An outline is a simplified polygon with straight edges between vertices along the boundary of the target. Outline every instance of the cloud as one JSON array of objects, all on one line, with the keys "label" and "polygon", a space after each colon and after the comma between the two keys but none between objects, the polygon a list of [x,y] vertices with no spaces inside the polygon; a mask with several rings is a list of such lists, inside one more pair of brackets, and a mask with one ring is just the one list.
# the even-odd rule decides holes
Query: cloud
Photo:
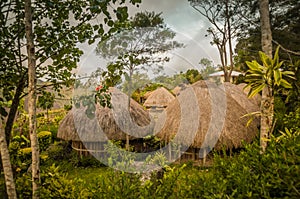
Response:
[{"label": "cloud", "polygon": [[[205,36],[209,24],[206,19],[190,6],[188,0],[143,0],[139,8],[128,5],[130,15],[133,16],[136,12],[145,11],[154,11],[158,13],[161,12],[167,26],[177,33],[176,39],[180,41],[184,41],[186,47],[182,49],[173,52],[172,61],[165,66],[168,67],[181,68],[182,71],[184,65],[185,69],[189,68],[198,68],[200,59],[205,57],[212,60],[216,65],[220,63],[216,47],[210,45],[210,38]],[[81,44],[80,47],[85,53],[83,57],[81,58],[80,67],[82,67],[79,71],[83,72],[95,69],[98,67],[103,67],[106,62],[98,57],[95,53],[95,49],[96,45],[89,46],[88,44]]]}]

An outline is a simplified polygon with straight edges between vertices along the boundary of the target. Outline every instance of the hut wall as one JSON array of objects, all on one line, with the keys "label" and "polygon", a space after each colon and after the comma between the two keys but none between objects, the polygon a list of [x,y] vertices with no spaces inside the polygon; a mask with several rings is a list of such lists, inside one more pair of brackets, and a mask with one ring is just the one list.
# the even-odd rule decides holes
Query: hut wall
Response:
[{"label": "hut wall", "polygon": [[90,152],[95,153],[103,153],[104,151],[104,147],[105,143],[101,142],[84,142],[84,143],[81,141],[72,141],[72,147],[82,158],[82,156],[86,157],[91,156]]}]

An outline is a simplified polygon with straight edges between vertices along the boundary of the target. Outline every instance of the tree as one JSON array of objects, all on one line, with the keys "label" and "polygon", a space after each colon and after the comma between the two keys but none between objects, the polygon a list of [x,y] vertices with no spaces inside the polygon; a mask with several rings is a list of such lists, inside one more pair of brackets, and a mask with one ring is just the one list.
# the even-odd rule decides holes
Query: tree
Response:
[{"label": "tree", "polygon": [[[245,81],[248,83],[246,87],[250,88],[249,97],[253,97],[260,92],[263,92],[263,96],[261,107],[261,125],[266,125],[265,127],[261,126],[260,141],[262,152],[264,152],[266,148],[267,144],[267,140],[270,134],[273,130],[274,101],[275,92],[279,90],[280,87],[287,88],[287,89],[292,88],[292,84],[287,81],[290,79],[294,79],[294,73],[291,71],[282,71],[283,61],[279,62],[279,46],[276,51],[273,59],[264,53],[259,51],[260,58],[262,63],[262,65],[255,61],[250,62],[246,62],[249,68],[247,72]],[[264,93],[268,94],[264,96]]]},{"label": "tree", "polygon": [[25,0],[25,29],[28,60],[28,87],[29,91],[28,100],[28,105],[29,127],[29,131],[31,144],[32,160],[32,198],[36,199],[40,197],[38,192],[40,181],[39,148],[37,134],[36,108],[36,102],[37,98],[36,91],[36,81],[37,83],[36,74],[36,63],[35,54],[34,37],[33,32],[32,15],[31,0]]},{"label": "tree", "polygon": [[188,0],[191,6],[196,10],[203,16],[208,20],[212,27],[208,28],[208,33],[212,36],[212,40],[211,44],[217,46],[222,67],[224,74],[225,81],[228,82],[230,81],[231,74],[234,67],[234,55],[233,46],[232,42],[234,38],[236,38],[239,28],[239,20],[235,12],[238,10],[238,4],[234,4],[234,1],[228,0]]},{"label": "tree", "polygon": [[200,70],[200,73],[203,78],[204,80],[205,78],[205,80],[209,78],[209,74],[210,74],[216,71],[216,69],[213,65],[213,62],[210,60],[206,58],[202,58],[199,63],[199,64],[204,68]]},{"label": "tree", "polygon": [[185,76],[185,77],[190,84],[192,84],[202,79],[203,79],[201,75],[198,70],[194,69],[190,69],[186,71]]},{"label": "tree", "polygon": [[[114,82],[120,80],[123,74],[128,82],[128,108],[130,105],[130,97],[133,91],[132,78],[135,73],[142,70],[147,71],[151,66],[155,73],[162,68],[157,64],[166,62],[170,59],[166,56],[163,56],[163,54],[175,48],[183,47],[183,45],[173,40],[176,34],[168,28],[166,26],[161,15],[146,11],[138,13],[129,21],[126,22],[128,29],[120,32],[99,43],[96,49],[97,54],[98,54],[104,58],[113,60],[107,67],[108,70],[103,74],[109,82]],[[129,150],[129,136],[127,133],[126,142],[126,149]],[[155,63],[157,67],[153,68]]]},{"label": "tree", "polygon": [[[121,28],[122,22],[126,20],[128,16],[128,10],[126,6],[122,5],[126,0],[110,0],[98,1],[90,0],[52,1],[34,1],[31,5],[33,12],[32,21],[26,21],[32,23],[32,34],[33,42],[28,38],[25,40],[29,33],[25,26],[25,7],[29,8],[30,2],[26,0],[26,7],[24,1],[14,0],[9,1],[5,0],[0,2],[0,7],[1,11],[0,16],[0,78],[0,86],[2,89],[2,99],[11,103],[4,104],[0,102],[0,113],[4,116],[6,121],[5,130],[5,136],[8,144],[14,121],[20,101],[24,96],[29,95],[31,99],[31,129],[34,129],[34,108],[35,104],[34,99],[38,91],[45,89],[46,85],[36,85],[36,80],[42,78],[49,82],[48,86],[59,92],[62,85],[70,86],[73,82],[73,78],[72,70],[77,67],[79,59],[83,52],[77,47],[77,42],[85,42],[92,43],[97,39],[104,37],[115,32]],[[105,22],[102,24],[94,25],[90,22],[101,14]],[[28,52],[29,56],[25,54],[26,41],[31,46]],[[33,74],[34,59],[36,64],[36,79]],[[140,3],[140,0],[128,0],[133,4]],[[33,45],[30,43],[34,43],[35,51],[31,51]],[[29,12],[27,8],[26,16]],[[116,7],[116,9],[110,9]]]},{"label": "tree", "polygon": [[[260,144],[262,151],[263,152],[264,152],[267,146],[267,140],[272,130],[273,123],[274,107],[274,100],[272,87],[266,87],[262,90],[261,113],[261,119],[260,140]],[[271,59],[272,59],[272,35],[270,23],[269,6],[269,0],[259,0],[259,5],[261,25],[261,37],[262,49],[265,54]],[[267,66],[268,63],[264,62],[264,67],[268,67]]]},{"label": "tree", "polygon": [[[300,55],[298,47],[300,43],[299,35],[300,19],[300,13],[298,12],[300,7],[300,2],[296,0],[269,0],[270,14],[270,18],[272,34],[272,42],[277,45],[281,45],[280,58],[281,60],[285,60],[285,65],[294,65]],[[239,35],[237,39],[236,52],[238,54],[237,58],[237,62],[245,72],[247,70],[247,66],[244,62],[255,59],[259,59],[257,52],[262,49],[261,42],[261,31],[259,15],[259,10],[258,1],[248,1],[244,0],[241,4],[242,9],[248,11],[244,13],[243,18],[246,18],[248,20],[243,20],[243,28]]]},{"label": "tree", "polygon": [[[55,3],[48,1],[35,1],[32,6],[34,11],[33,24],[39,24],[34,26],[34,40],[36,47],[37,77],[49,82],[48,86],[58,91],[64,83],[67,87],[72,83],[72,69],[76,68],[80,57],[83,52],[77,47],[77,43],[87,41],[91,43],[98,39],[116,31],[121,28],[120,22],[128,18],[127,7],[122,5],[126,0],[119,1],[115,0],[111,1],[78,0],[80,1],[56,1]],[[1,1],[0,6],[1,10],[0,21],[0,42],[1,46],[0,50],[1,54],[0,77],[1,75],[0,85],[3,89],[3,97],[8,101],[12,100],[12,104],[9,108],[5,130],[8,143],[10,134],[20,99],[27,95],[26,89],[28,86],[28,70],[26,65],[27,57],[23,54],[25,32],[24,19],[24,6],[22,1],[16,0],[11,1]],[[97,25],[90,24],[96,18],[102,14],[105,23]],[[44,89],[46,85],[37,85],[37,91]],[[139,3],[141,0],[128,0],[134,4]],[[110,12],[110,7],[117,7],[114,13]],[[118,23],[115,23],[114,18],[118,19]]]},{"label": "tree", "polygon": [[38,96],[37,105],[38,107],[44,109],[42,110],[46,110],[46,117],[48,121],[49,118],[49,112],[47,111],[53,107],[55,99],[55,95],[54,94],[50,92],[42,91],[40,96]]}]

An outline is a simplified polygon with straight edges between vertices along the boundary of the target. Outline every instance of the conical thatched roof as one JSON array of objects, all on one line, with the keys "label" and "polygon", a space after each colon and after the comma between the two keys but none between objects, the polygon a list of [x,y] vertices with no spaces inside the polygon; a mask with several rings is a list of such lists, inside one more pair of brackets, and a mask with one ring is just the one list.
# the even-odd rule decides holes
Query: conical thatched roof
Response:
[{"label": "conical thatched roof", "polygon": [[159,87],[161,88],[158,88],[150,94],[144,104],[145,107],[167,107],[169,103],[175,99],[175,98],[168,90],[163,87]]},{"label": "conical thatched roof", "polygon": [[[242,116],[248,113],[236,100],[234,100],[231,96],[216,85],[214,83],[205,81],[200,81],[195,83],[186,89],[166,108],[165,112],[162,116],[167,118],[160,118],[155,128],[158,137],[168,142],[173,139],[177,143],[198,148],[206,147],[220,149],[224,146],[227,148],[236,148],[242,145],[242,141],[251,142],[258,132],[257,123],[252,122],[248,128],[246,126],[248,119]],[[165,121],[163,124],[159,121]]]},{"label": "conical thatched roof", "polygon": [[221,86],[222,87],[224,87],[226,92],[244,108],[248,113],[257,112],[261,109],[259,107],[257,104],[256,100],[252,98],[248,98],[247,93],[242,90],[240,86],[228,82],[224,82]]},{"label": "conical thatched roof", "polygon": [[127,111],[128,96],[123,93],[113,88],[112,95],[112,109],[100,107],[97,103],[95,113],[95,117],[91,118],[87,116],[85,107],[75,108],[72,109],[61,122],[59,126],[57,137],[65,140],[82,141],[88,142],[93,140],[93,142],[111,140],[126,140],[126,135],[124,132],[131,135],[129,139],[133,139],[146,136],[153,132],[153,123],[151,123],[149,115],[140,104],[131,99],[130,104],[130,111]]}]

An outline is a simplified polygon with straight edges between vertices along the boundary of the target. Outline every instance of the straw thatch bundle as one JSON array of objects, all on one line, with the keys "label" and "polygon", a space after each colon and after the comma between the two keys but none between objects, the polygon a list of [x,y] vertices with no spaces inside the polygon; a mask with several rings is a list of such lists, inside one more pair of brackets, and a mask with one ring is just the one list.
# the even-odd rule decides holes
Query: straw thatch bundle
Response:
[{"label": "straw thatch bundle", "polygon": [[123,132],[133,135],[128,138],[133,139],[147,135],[152,133],[153,129],[153,124],[151,123],[149,114],[138,103],[131,99],[130,104],[130,110],[127,111],[128,96],[115,89],[112,89],[112,103],[113,107],[112,109],[100,107],[97,103],[95,113],[95,117],[89,118],[86,113],[86,108],[83,107],[79,108],[73,108],[60,123],[58,131],[57,137],[66,140],[89,142],[99,142],[113,139],[114,140],[125,140],[127,135]]},{"label": "straw thatch bundle", "polygon": [[[209,148],[213,147],[220,150],[223,146],[229,149],[240,147],[242,143],[242,141],[251,142],[258,132],[257,123],[252,122],[249,127],[245,127],[249,119],[241,117],[248,113],[238,102],[212,82],[198,81],[183,91],[178,98],[171,103],[166,109],[164,114],[166,118],[159,119],[155,129],[158,137],[168,142],[173,139],[177,143],[190,146],[196,148]],[[195,99],[196,103],[193,103],[193,94]],[[163,124],[159,121],[165,121]],[[184,109],[180,108],[184,105]],[[186,112],[185,109],[189,109]],[[224,118],[224,124],[222,121]]]},{"label": "straw thatch bundle", "polygon": [[167,107],[169,103],[175,99],[175,98],[168,90],[163,87],[159,87],[161,88],[157,88],[155,91],[151,92],[150,97],[149,95],[146,101],[145,100],[144,106],[148,108],[151,107],[158,107],[163,108]]},{"label": "straw thatch bundle", "polygon": [[248,98],[246,92],[241,89],[241,86],[233,84],[228,82],[223,82],[225,83],[221,85],[221,87],[224,86],[226,92],[244,108],[248,113],[257,112],[260,110],[256,100],[253,98]]}]

